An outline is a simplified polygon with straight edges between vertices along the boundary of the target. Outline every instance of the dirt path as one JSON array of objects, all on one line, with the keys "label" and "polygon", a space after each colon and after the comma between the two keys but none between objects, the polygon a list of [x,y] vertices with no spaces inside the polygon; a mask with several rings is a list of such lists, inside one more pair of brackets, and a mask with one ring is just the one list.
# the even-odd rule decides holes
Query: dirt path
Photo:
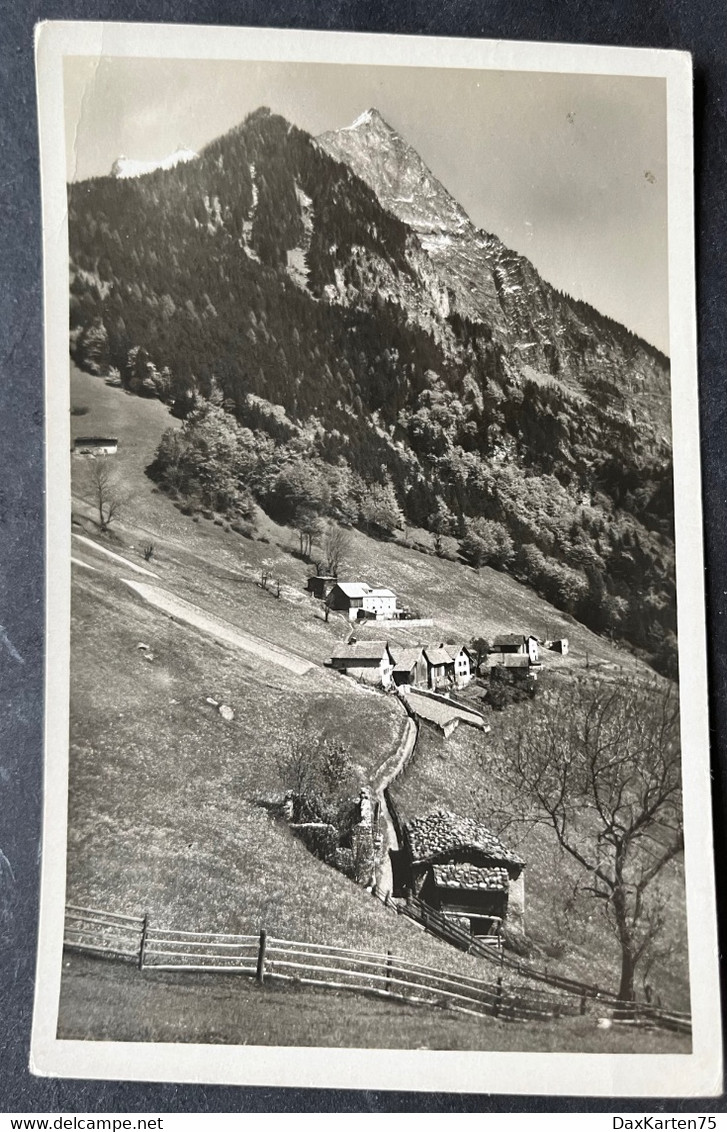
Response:
[{"label": "dirt path", "polygon": [[314,667],[312,663],[276,646],[208,613],[189,602],[155,586],[146,583],[123,579],[126,584],[152,605],[166,613],[211,635],[221,641],[251,653],[264,660],[269,661],[297,675],[303,675]]},{"label": "dirt path", "polygon": [[85,546],[90,548],[102,555],[120,564],[125,568],[146,576],[158,579],[159,575],[135,563],[103,546],[97,542],[91,539],[74,532],[72,536]]},{"label": "dirt path", "polygon": [[375,775],[373,787],[379,807],[380,823],[382,838],[381,848],[376,868],[376,882],[377,892],[384,897],[393,893],[393,874],[391,864],[390,851],[400,848],[394,824],[386,800],[385,791],[404,769],[414,752],[418,735],[417,726],[407,713],[403,735],[396,753],[384,762]]}]

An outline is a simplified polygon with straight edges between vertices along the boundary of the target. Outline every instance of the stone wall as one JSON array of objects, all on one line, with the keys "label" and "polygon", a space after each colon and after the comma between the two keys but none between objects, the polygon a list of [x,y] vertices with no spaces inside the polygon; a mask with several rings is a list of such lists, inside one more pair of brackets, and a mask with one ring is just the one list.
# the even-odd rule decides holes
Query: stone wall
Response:
[{"label": "stone wall", "polygon": [[507,925],[510,930],[524,932],[525,896],[525,876],[523,870],[517,879],[510,881],[509,888],[507,918]]}]

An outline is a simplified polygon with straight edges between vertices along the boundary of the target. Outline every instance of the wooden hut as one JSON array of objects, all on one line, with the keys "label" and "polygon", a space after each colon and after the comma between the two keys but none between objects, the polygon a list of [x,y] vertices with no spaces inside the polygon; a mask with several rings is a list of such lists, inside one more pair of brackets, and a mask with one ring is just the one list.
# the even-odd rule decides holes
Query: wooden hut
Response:
[{"label": "wooden hut", "polygon": [[446,810],[437,810],[406,823],[403,832],[403,848],[408,869],[409,892],[458,924],[467,924],[473,936],[491,936],[497,934],[507,915],[517,927],[524,913],[524,860],[504,845],[495,834],[473,819],[460,817]]},{"label": "wooden hut", "polygon": [[502,635],[495,638],[490,653],[527,655],[531,664],[537,664],[539,660],[539,640],[534,636],[520,633]]},{"label": "wooden hut", "polygon": [[391,648],[395,663],[393,674],[393,680],[396,686],[406,685],[413,686],[425,685],[427,681],[427,666],[424,656],[424,651],[422,647],[399,647],[395,645]]},{"label": "wooden hut", "polygon": [[443,644],[438,646],[427,646],[424,650],[424,657],[427,667],[427,682],[430,689],[446,688],[453,680],[453,658]]},{"label": "wooden hut", "polygon": [[307,589],[313,596],[322,600],[326,598],[335,585],[337,580],[334,576],[326,575],[313,575],[308,577],[307,584]]},{"label": "wooden hut", "polygon": [[387,688],[391,685],[394,661],[391,651],[385,642],[371,642],[367,641],[343,645],[336,649],[331,658],[331,666],[336,669],[363,682]]}]

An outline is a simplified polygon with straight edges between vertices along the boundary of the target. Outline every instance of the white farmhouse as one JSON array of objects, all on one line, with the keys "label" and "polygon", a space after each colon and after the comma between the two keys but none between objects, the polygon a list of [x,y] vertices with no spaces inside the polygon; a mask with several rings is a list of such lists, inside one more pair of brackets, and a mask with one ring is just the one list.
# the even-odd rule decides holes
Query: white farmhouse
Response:
[{"label": "white farmhouse", "polygon": [[382,620],[399,618],[401,612],[397,607],[397,596],[391,589],[371,587],[367,582],[337,582],[328,593],[327,602],[331,609],[347,612],[349,620],[370,619]]}]

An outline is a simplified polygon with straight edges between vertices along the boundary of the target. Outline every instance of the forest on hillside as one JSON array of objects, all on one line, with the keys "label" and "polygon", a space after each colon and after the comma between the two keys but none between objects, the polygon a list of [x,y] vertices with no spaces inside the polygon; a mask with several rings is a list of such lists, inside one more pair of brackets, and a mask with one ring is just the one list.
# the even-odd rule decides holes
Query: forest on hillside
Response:
[{"label": "forest on hillside", "polygon": [[[641,348],[628,332],[562,296],[557,301],[563,333],[548,373],[518,360],[484,323],[436,311],[422,279],[422,253],[415,235],[343,164],[326,155],[309,136],[275,115],[260,111],[187,164],[134,179],[101,178],[69,186],[70,350],[79,364],[99,374],[114,374],[131,393],[162,398],[185,424],[163,438],[152,472],[165,487],[195,505],[249,522],[253,500],[282,522],[314,531],[323,520],[362,527],[384,539],[405,523],[458,539],[462,556],[475,567],[487,564],[507,570],[593,629],[631,643],[662,672],[676,675],[675,605],[671,457],[668,443],[624,409],[629,364]],[[577,392],[564,367],[586,374]],[[609,348],[593,347],[599,333]]]}]

